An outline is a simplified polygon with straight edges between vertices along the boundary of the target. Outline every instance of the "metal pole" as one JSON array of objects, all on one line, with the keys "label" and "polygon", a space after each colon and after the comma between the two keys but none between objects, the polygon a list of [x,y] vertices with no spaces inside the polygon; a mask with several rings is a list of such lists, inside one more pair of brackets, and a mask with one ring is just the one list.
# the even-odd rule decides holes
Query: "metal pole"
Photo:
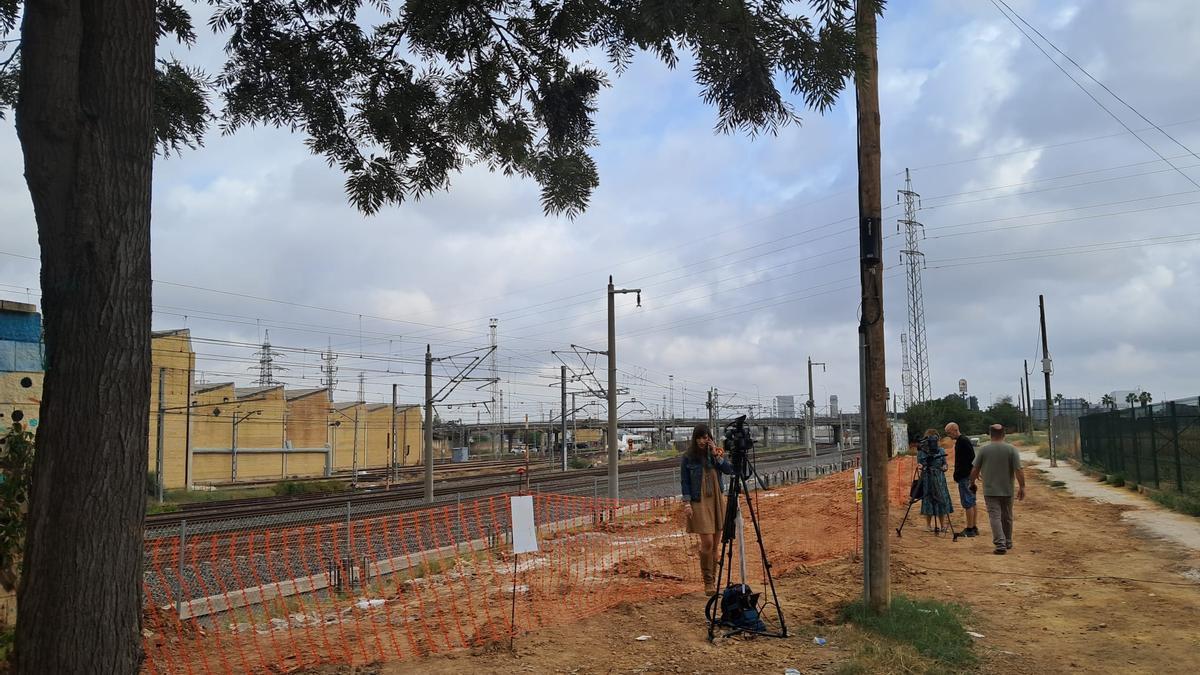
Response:
[{"label": "metal pole", "polygon": [[193,485],[192,474],[192,456],[193,458],[191,435],[192,384],[193,378],[193,368],[189,365],[187,384],[187,406],[185,410],[185,479],[184,483],[185,489],[191,489]]},{"label": "metal pole", "polygon": [[617,382],[616,349],[615,314],[615,297],[613,281],[610,275],[607,291],[608,347],[607,355],[608,359],[608,485],[609,498],[614,500],[619,499],[619,473],[618,469],[619,455],[617,432]]},{"label": "metal pole", "polygon": [[1150,446],[1153,476],[1156,489],[1161,489],[1157,447],[1158,447],[1156,435],[1155,431],[1153,406],[1147,406]]},{"label": "metal pole", "polygon": [[425,359],[425,421],[423,451],[424,473],[424,494],[425,502],[432,504],[434,500],[433,475],[433,400],[432,377],[432,359],[431,348],[428,344]]},{"label": "metal pole", "polygon": [[186,545],[186,527],[187,519],[182,519],[180,524],[179,547],[177,569],[177,574],[179,581],[179,591],[177,601],[177,616],[181,621],[183,618],[183,607],[185,592],[185,582],[183,573]]},{"label": "metal pole", "polygon": [[165,389],[165,368],[160,367],[158,373],[158,405],[156,429],[156,495],[158,503],[162,504],[164,500],[164,482],[163,478],[164,458],[163,443],[164,439]]},{"label": "metal pole", "polygon": [[236,481],[237,477],[237,430],[238,420],[236,411],[231,411],[232,428],[231,437],[231,480]]},{"label": "metal pole", "polygon": [[1025,378],[1024,383],[1025,391],[1026,411],[1028,418],[1028,430],[1031,435],[1034,429],[1032,407],[1032,403],[1029,379],[1030,372],[1028,366],[1027,358],[1024,362],[1024,366]]},{"label": "metal pole", "polygon": [[1046,328],[1044,301],[1044,296],[1039,293],[1039,308],[1042,344],[1044,380],[1045,384],[1047,419],[1048,442],[1050,454],[1050,467],[1057,467],[1053,433],[1053,403],[1051,385],[1052,360],[1048,348],[1048,340]]},{"label": "metal pole", "polygon": [[[815,365],[820,365],[824,371],[826,364],[822,363],[814,363],[810,356],[808,359],[808,400],[806,405],[808,412],[806,423],[807,431],[807,443],[814,468],[817,464],[817,453],[815,445],[815,404],[813,386],[812,367]],[[886,418],[886,398],[885,400],[885,420]]]},{"label": "metal pole", "polygon": [[357,445],[359,422],[359,411],[356,404],[354,419],[354,428],[352,444],[352,473],[353,471],[352,487],[358,488],[358,462]]},{"label": "metal pole", "polygon": [[397,441],[397,397],[398,385],[394,383],[392,387],[391,423],[390,448],[391,455],[390,460],[390,469],[388,473],[388,487],[390,490],[391,484],[396,477]]},{"label": "metal pole", "polygon": [[815,436],[813,432],[814,414],[815,405],[813,400],[812,361],[810,355],[807,360],[808,392],[808,398],[806,404],[806,418],[805,422],[806,430],[806,443],[811,458],[812,466],[816,466]]},{"label": "metal pole", "polygon": [[566,472],[568,467],[567,456],[567,393],[566,365],[560,366],[561,384],[561,416],[560,425],[561,431],[562,471]]},{"label": "metal pole", "polygon": [[1175,474],[1177,490],[1182,493],[1184,489],[1181,458],[1178,420],[1175,401],[1168,402],[1172,431],[1172,444],[1174,448],[1174,455],[1176,474]]}]

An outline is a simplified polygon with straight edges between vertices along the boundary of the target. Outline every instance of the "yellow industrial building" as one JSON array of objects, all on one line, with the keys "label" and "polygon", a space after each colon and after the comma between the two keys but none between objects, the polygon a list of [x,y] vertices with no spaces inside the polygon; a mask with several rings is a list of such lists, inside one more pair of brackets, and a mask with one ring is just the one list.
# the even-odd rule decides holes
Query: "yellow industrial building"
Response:
[{"label": "yellow industrial building", "polygon": [[[332,402],[327,389],[287,389],[282,385],[240,388],[231,382],[194,383],[195,359],[188,330],[154,332],[152,340],[152,399],[149,467],[157,467],[158,385],[160,374],[165,383],[162,407],[164,488],[175,488],[205,484],[335,475],[355,470],[386,468],[391,460],[393,413],[391,405],[359,402]],[[396,466],[415,465],[421,462],[422,432],[420,406],[406,405],[395,407]]]},{"label": "yellow industrial building", "polygon": [[[386,468],[391,460],[393,423],[396,437],[396,466],[409,466],[421,463],[423,440],[420,406],[398,405],[393,413],[391,404],[333,403],[328,389],[287,389],[282,385],[240,388],[233,383],[196,383],[196,358],[188,329],[153,332],[152,337],[151,403],[149,433],[149,472],[156,472],[161,438],[163,488],[174,489],[217,483],[328,476],[349,471]],[[17,420],[36,431],[43,381],[43,358],[39,317],[33,305],[0,300],[0,431]],[[435,444],[435,459],[449,457],[445,442]]]}]

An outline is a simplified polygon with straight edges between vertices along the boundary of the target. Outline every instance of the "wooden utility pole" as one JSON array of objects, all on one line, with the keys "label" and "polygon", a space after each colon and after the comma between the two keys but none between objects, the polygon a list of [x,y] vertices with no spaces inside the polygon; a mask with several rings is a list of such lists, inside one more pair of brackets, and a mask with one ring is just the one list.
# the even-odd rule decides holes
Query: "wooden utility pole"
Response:
[{"label": "wooden utility pole", "polygon": [[1024,362],[1024,383],[1026,407],[1026,413],[1028,417],[1028,433],[1032,434],[1034,428],[1032,410],[1032,403],[1029,380],[1030,373],[1027,358]]},{"label": "wooden utility pole", "polygon": [[1049,353],[1046,327],[1044,303],[1044,296],[1039,294],[1039,306],[1043,361],[1043,370],[1045,387],[1048,441],[1050,456],[1050,467],[1057,467],[1053,433],[1053,401],[1051,387],[1052,360]]},{"label": "wooden utility pole", "polygon": [[881,153],[876,20],[876,0],[859,0],[855,16],[858,53],[861,60],[855,79],[858,140],[860,267],[862,300],[859,332],[862,406],[864,425],[861,436],[864,474],[864,598],[869,611],[884,613],[890,605],[888,526],[888,429],[886,415],[886,398],[882,252]]}]

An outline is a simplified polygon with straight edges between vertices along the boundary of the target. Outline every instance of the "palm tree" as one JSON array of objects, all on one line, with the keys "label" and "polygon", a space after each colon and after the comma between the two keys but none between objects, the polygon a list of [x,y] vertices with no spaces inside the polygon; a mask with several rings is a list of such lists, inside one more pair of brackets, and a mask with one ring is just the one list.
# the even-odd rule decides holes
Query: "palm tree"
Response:
[{"label": "palm tree", "polygon": [[1138,398],[1136,394],[1131,392],[1126,395],[1125,401],[1130,404],[1131,409],[1133,407],[1135,402],[1137,402]]},{"label": "palm tree", "polygon": [[1145,406],[1152,402],[1152,395],[1148,392],[1143,392],[1138,396],[1138,400],[1142,406]]},{"label": "palm tree", "polygon": [[1081,399],[1080,403],[1080,407],[1084,410],[1086,410],[1090,409],[1091,405],[1091,403],[1085,399]]},{"label": "palm tree", "polygon": [[1063,394],[1059,393],[1054,395],[1053,399],[1056,406],[1061,406],[1063,402],[1064,398]]},{"label": "palm tree", "polygon": [[1115,401],[1114,397],[1108,394],[1102,395],[1101,405],[1111,408],[1115,408]]}]

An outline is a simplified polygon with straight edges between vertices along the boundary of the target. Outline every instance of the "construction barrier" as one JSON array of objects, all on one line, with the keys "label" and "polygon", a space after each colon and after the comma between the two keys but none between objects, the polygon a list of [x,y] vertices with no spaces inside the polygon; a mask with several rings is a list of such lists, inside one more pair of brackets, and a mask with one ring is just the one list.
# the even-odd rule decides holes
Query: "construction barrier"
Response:
[{"label": "construction barrier", "polygon": [[[409,659],[503,641],[537,628],[574,622],[618,605],[701,590],[694,536],[686,535],[678,499],[623,501],[537,493],[533,501],[539,551],[513,557],[509,543],[509,496],[492,496],[424,510],[303,526],[271,527],[147,540],[144,560],[146,673],[229,673],[288,672],[324,663],[361,664]],[[856,552],[862,543],[852,471],[844,471],[796,485],[778,486],[752,492],[774,573]],[[911,462],[901,458],[889,467],[891,502],[906,504]],[[761,586],[762,563],[752,539],[746,546],[750,584]]]}]

